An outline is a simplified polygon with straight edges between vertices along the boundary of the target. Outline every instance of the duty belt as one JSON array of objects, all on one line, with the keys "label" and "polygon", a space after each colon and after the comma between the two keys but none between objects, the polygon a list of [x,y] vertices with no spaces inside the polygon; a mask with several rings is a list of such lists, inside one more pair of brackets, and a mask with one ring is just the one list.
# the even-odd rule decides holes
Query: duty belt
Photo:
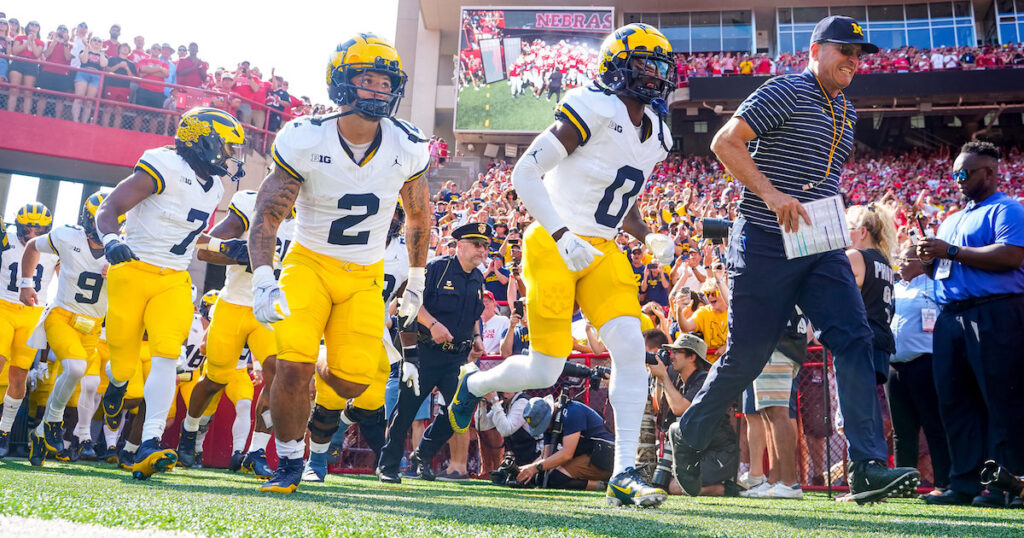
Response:
[{"label": "duty belt", "polygon": [[972,298],[963,300],[950,302],[942,307],[943,310],[952,313],[959,313],[983,304],[1005,299],[1023,296],[1024,294],[1018,293],[1004,293],[1002,294],[996,294],[983,297]]},{"label": "duty belt", "polygon": [[472,349],[473,341],[471,340],[466,340],[459,342],[446,342],[439,344],[435,343],[429,336],[420,335],[419,339],[419,343],[425,347],[447,353],[458,354],[468,353]]}]

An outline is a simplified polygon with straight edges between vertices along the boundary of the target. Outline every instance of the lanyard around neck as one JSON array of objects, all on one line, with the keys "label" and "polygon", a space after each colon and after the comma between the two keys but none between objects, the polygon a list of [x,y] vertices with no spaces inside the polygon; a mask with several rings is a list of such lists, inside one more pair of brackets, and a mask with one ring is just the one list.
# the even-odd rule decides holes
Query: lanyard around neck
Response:
[{"label": "lanyard around neck", "polygon": [[802,190],[809,190],[828,180],[835,152],[841,143],[845,131],[847,108],[847,103],[844,95],[840,89],[839,94],[843,99],[843,114],[839,131],[837,134],[836,122],[836,118],[831,98],[824,89],[819,79],[815,74],[815,79],[822,91],[828,105],[832,121],[833,132],[832,137],[825,175],[823,179],[817,182],[809,183],[803,186]]}]

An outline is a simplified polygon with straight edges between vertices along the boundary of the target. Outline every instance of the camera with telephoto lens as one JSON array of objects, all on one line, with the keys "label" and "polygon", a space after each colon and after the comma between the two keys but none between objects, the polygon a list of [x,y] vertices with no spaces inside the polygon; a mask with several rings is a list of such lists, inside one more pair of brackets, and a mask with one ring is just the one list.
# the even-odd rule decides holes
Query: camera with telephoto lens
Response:
[{"label": "camera with telephoto lens", "polygon": [[656,468],[652,477],[651,486],[659,488],[668,491],[671,482],[673,478],[673,472],[672,449],[670,443],[665,443],[664,453],[662,457],[658,459]]},{"label": "camera with telephoto lens", "polygon": [[526,488],[537,487],[536,479],[541,475],[539,474],[526,483],[520,483],[517,479],[520,469],[516,462],[514,454],[508,451],[499,467],[491,473],[491,480],[494,485],[511,487],[512,488]]},{"label": "camera with telephoto lens", "polygon": [[1009,492],[1014,496],[1024,498],[1024,479],[1014,475],[993,460],[987,460],[984,465],[981,474],[981,484],[985,486],[992,486]]},{"label": "camera with telephoto lens", "polygon": [[656,352],[646,352],[645,360],[646,364],[653,365],[662,364],[660,365],[667,366],[671,364],[671,359],[668,350],[664,349],[660,349]]},{"label": "camera with telephoto lens", "polygon": [[602,379],[607,381],[611,371],[609,367],[597,366],[592,368],[567,361],[563,367],[562,376],[583,379],[589,379],[591,389],[597,389]]},{"label": "camera with telephoto lens", "polygon": [[703,232],[703,237],[710,240],[714,244],[722,244],[725,238],[729,235],[733,222],[725,219],[720,219],[702,218]]}]

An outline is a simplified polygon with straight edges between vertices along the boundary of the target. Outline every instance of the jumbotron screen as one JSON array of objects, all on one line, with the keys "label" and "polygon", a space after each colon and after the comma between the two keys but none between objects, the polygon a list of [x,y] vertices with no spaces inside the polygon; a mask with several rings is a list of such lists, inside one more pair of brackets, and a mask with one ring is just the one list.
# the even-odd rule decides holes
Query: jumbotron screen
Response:
[{"label": "jumbotron screen", "polygon": [[555,107],[566,91],[588,83],[595,77],[601,40],[614,29],[614,8],[551,8],[543,9],[467,7],[462,9],[457,78],[457,95],[455,119],[455,130],[464,132],[495,131],[518,132],[539,132],[553,122]]}]

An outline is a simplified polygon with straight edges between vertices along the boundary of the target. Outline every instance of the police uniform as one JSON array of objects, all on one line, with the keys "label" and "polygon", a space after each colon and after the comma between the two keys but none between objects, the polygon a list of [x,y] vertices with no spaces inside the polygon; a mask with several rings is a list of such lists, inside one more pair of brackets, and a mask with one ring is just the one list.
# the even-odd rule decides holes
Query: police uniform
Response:
[{"label": "police uniform", "polygon": [[405,183],[422,177],[429,165],[429,152],[416,127],[397,119],[380,120],[378,131],[363,155],[355,155],[338,132],[336,122],[315,122],[310,118],[300,118],[288,123],[277,136],[271,154],[277,166],[301,183],[296,200],[297,220],[292,247],[283,263],[280,284],[292,314],[274,325],[279,360],[304,363],[316,362],[321,335],[327,343],[327,363],[333,375],[352,383],[370,385],[378,375],[384,329],[383,304],[385,242],[400,190]]},{"label": "police uniform", "polygon": [[224,188],[219,177],[213,177],[207,181],[201,180],[186,161],[173,148],[163,147],[145,151],[134,168],[147,174],[154,180],[154,193],[127,212],[124,240],[139,259],[111,266],[107,273],[110,306],[107,318],[107,336],[111,359],[111,371],[115,380],[130,380],[139,366],[139,347],[144,331],[148,334],[151,356],[170,358],[179,357],[181,344],[187,339],[192,318],[191,279],[187,271],[198,235],[205,229],[223,194]]},{"label": "police uniform", "polygon": [[[382,452],[379,468],[397,469],[403,453],[407,434],[422,403],[436,386],[446,402],[451,402],[458,384],[459,369],[465,364],[473,343],[476,325],[483,311],[483,295],[484,277],[478,267],[466,273],[455,254],[434,259],[426,265],[426,280],[422,307],[450,332],[453,341],[437,344],[431,339],[429,327],[417,323],[419,364],[419,396],[404,384],[400,384],[397,405],[389,418],[388,437]],[[424,462],[429,462],[454,433],[445,412],[435,418],[424,433],[417,449]],[[470,223],[453,230],[452,237],[457,240],[466,239],[490,240],[492,232],[490,226],[480,223]]]},{"label": "police uniform", "polygon": [[603,253],[582,271],[573,272],[565,265],[549,232],[535,222],[524,232],[523,277],[526,284],[531,348],[546,355],[564,357],[572,351],[571,320],[575,302],[596,328],[617,317],[641,317],[636,284],[631,264],[615,243],[617,231],[656,165],[668,155],[653,132],[659,117],[646,106],[640,128],[634,126],[624,103],[619,97],[594,86],[570,90],[555,115],[578,131],[579,147],[545,176],[544,182],[554,207],[567,227]]},{"label": "police uniform", "polygon": [[[0,254],[0,357],[6,357],[8,363],[24,370],[31,369],[37,350],[28,346],[27,342],[43,311],[43,306],[28,306],[21,303],[18,281],[21,276],[21,261],[26,246],[16,235],[10,234],[4,230],[4,239],[8,241],[9,247]],[[57,257],[50,254],[42,254],[36,267],[33,278],[34,288],[40,300],[45,300],[57,263]]]}]

